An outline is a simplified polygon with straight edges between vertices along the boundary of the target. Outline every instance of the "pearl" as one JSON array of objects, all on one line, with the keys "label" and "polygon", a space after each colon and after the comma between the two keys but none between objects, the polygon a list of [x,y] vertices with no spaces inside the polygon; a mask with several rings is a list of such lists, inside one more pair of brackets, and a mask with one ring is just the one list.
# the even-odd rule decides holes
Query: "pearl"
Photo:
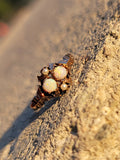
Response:
[{"label": "pearl", "polygon": [[49,93],[54,92],[52,91],[56,91],[57,87],[57,83],[54,79],[50,78],[49,79],[45,79],[43,83],[43,86],[42,86],[44,90],[45,91]]},{"label": "pearl", "polygon": [[49,73],[49,69],[47,68],[43,68],[42,73],[44,75],[48,75]]},{"label": "pearl", "polygon": [[58,66],[54,69],[54,73],[53,73],[55,78],[58,80],[62,80],[63,79],[67,76],[68,72],[66,68],[62,66]]},{"label": "pearl", "polygon": [[63,83],[64,84],[60,84],[62,85],[60,86],[63,91],[67,90],[68,86],[67,84]]}]

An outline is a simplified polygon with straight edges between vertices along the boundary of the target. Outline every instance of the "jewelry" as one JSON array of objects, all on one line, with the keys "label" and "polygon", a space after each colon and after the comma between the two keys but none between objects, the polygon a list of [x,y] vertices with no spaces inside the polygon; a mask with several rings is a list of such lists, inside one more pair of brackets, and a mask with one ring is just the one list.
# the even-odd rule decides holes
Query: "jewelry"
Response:
[{"label": "jewelry", "polygon": [[51,98],[60,96],[64,94],[68,89],[69,88],[72,81],[71,80],[70,74],[71,68],[73,64],[74,60],[73,56],[70,54],[68,54],[64,56],[62,60],[57,63],[48,64],[50,65],[43,68],[42,68],[40,72],[42,74],[39,76],[37,76],[39,83],[40,81],[40,86],[39,84],[38,89],[36,95],[33,99],[31,103],[31,108],[35,110],[39,109],[37,108],[42,108],[42,107],[46,101],[50,100]]}]

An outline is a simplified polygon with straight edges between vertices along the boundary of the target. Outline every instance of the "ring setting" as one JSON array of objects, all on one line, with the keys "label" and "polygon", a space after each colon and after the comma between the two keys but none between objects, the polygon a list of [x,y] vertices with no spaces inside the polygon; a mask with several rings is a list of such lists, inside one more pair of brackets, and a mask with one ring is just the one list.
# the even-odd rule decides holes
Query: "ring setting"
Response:
[{"label": "ring setting", "polygon": [[68,89],[70,86],[72,80],[71,79],[71,68],[73,64],[74,60],[74,59],[73,55],[69,54],[68,54],[63,57],[63,60],[62,60],[57,63],[52,63],[45,67],[40,70],[41,75],[36,77],[38,78],[38,82],[40,82],[40,86],[39,84],[38,89],[36,95],[31,102],[31,108],[35,110],[39,109],[37,108],[42,108],[42,107],[46,101],[50,100],[51,98],[60,96],[64,94]]}]

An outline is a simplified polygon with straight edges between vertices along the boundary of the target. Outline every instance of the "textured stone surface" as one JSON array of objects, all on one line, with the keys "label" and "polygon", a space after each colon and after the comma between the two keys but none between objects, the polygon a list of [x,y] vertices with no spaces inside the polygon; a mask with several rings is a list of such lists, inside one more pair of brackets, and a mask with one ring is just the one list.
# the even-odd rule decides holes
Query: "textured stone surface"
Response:
[{"label": "textured stone surface", "polygon": [[[12,127],[13,131],[4,134],[1,140],[2,144],[5,148],[1,147],[2,151],[1,157],[4,159],[24,159],[47,160],[58,159],[65,160],[69,159],[90,160],[120,160],[120,143],[119,145],[120,137],[120,115],[119,111],[120,103],[120,25],[119,6],[117,0],[111,1],[100,1],[94,0],[90,2],[86,0],[85,2],[76,0],[72,3],[77,5],[76,6],[77,13],[72,13],[66,23],[61,23],[56,33],[49,36],[42,47],[45,53],[53,53],[53,58],[57,52],[60,56],[66,53],[63,49],[69,48],[74,55],[75,61],[72,71],[73,84],[67,94],[62,97],[58,100],[53,100],[47,103],[42,110],[37,113],[31,113],[28,108],[25,113],[23,112],[22,117],[28,115],[27,121],[22,130],[14,135],[13,132],[16,126],[16,124],[24,124],[24,120],[20,123],[21,119],[20,117],[16,123],[14,123],[15,127]],[[9,140],[3,143],[3,141],[9,133],[9,138],[13,137],[13,141],[8,144]],[[33,67],[32,71],[36,70],[38,65],[37,63],[35,69]],[[80,4],[82,7],[78,7]],[[60,51],[62,48],[62,54]]]}]

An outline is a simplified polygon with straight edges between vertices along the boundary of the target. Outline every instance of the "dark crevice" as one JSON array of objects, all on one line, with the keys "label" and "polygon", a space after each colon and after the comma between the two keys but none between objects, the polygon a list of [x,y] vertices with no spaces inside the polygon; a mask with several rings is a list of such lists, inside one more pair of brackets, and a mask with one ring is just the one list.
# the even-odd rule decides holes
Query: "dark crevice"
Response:
[{"label": "dark crevice", "polygon": [[107,132],[110,126],[108,124],[104,124],[99,130],[97,134],[95,135],[95,139],[100,141],[101,140],[105,138],[107,136]]},{"label": "dark crevice", "polygon": [[70,126],[71,130],[71,134],[72,134],[76,136],[78,132],[77,124],[73,125]]},{"label": "dark crevice", "polygon": [[118,35],[115,34],[117,33],[110,32],[110,34],[109,32],[110,36],[112,36],[115,40],[118,39]]}]

